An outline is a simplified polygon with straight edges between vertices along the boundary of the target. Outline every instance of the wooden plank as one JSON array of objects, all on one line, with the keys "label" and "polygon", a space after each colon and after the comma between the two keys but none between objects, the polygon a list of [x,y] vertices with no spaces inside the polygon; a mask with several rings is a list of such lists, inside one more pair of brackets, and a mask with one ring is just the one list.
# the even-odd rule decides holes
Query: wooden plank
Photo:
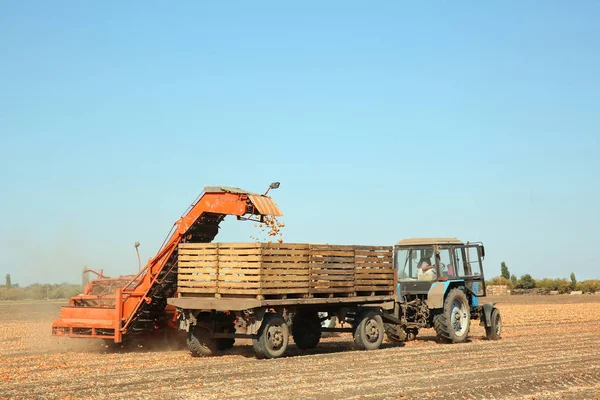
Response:
[{"label": "wooden plank", "polygon": [[262,273],[262,275],[268,276],[273,275],[304,275],[308,276],[309,272],[308,268],[300,269],[290,269],[268,268],[263,268]]},{"label": "wooden plank", "polygon": [[353,251],[317,251],[313,250],[309,253],[311,257],[347,257],[354,258],[355,255]]},{"label": "wooden plank", "polygon": [[356,246],[350,245],[339,245],[317,244],[310,244],[309,246],[311,250],[343,250],[354,251],[354,250]]},{"label": "wooden plank", "polygon": [[300,294],[305,293],[309,294],[307,288],[286,288],[284,289],[263,289],[261,290],[261,294],[269,295],[270,294]]},{"label": "wooden plank", "polygon": [[217,243],[180,243],[178,246],[179,249],[215,249],[219,246],[218,245]]},{"label": "wooden plank", "polygon": [[353,282],[354,280],[354,275],[332,275],[322,274],[320,275],[311,275],[310,278],[311,281],[340,281]]},{"label": "wooden plank", "polygon": [[219,242],[218,245],[219,249],[224,248],[258,248],[262,247],[262,244],[258,242]]},{"label": "wooden plank", "polygon": [[238,288],[243,289],[241,288],[254,289],[254,288],[259,289],[260,287],[260,282],[239,282],[223,281],[219,281],[219,291],[223,288]]},{"label": "wooden plank", "polygon": [[216,288],[186,288],[182,287],[177,290],[181,293],[216,293]]},{"label": "wooden plank", "polygon": [[391,263],[392,261],[392,257],[378,257],[372,256],[374,257],[360,257],[356,256],[355,258],[354,256],[354,262],[361,263],[382,262],[387,262]]},{"label": "wooden plank", "polygon": [[303,287],[307,288],[309,287],[308,282],[295,282],[277,283],[273,283],[267,282],[262,284],[263,289],[264,288],[298,288]]},{"label": "wooden plank", "polygon": [[218,293],[226,294],[243,295],[256,295],[261,293],[260,289],[250,289],[246,290],[240,289],[220,288],[219,287]]},{"label": "wooden plank", "polygon": [[178,281],[178,287],[216,287],[216,281],[196,282],[198,281]]},{"label": "wooden plank", "polygon": [[316,263],[311,263],[311,270],[314,269],[347,269],[354,270],[355,266],[354,264],[350,263],[318,263],[314,262]]},{"label": "wooden plank", "polygon": [[358,245],[356,246],[352,246],[358,251],[362,251],[369,250],[367,251],[374,250],[389,251],[393,251],[393,247],[391,246],[374,246],[362,245]]},{"label": "wooden plank", "polygon": [[309,289],[309,293],[313,294],[334,293],[346,293],[353,292],[354,288],[352,287],[348,287],[350,288],[311,288]]},{"label": "wooden plank", "polygon": [[355,289],[357,292],[360,291],[378,291],[393,292],[394,289],[393,286],[356,286]]},{"label": "wooden plank", "polygon": [[263,275],[262,278],[263,278],[263,282],[286,281],[303,281],[308,282],[309,280],[309,276],[307,275],[303,276],[293,275],[283,275],[285,276],[279,275],[268,276]]},{"label": "wooden plank", "polygon": [[261,249],[259,248],[245,249],[225,249],[219,248],[219,256],[225,256],[223,255],[232,256],[239,256],[256,255],[260,255],[261,253]]},{"label": "wooden plank", "polygon": [[199,267],[203,268],[206,267],[217,268],[218,266],[218,261],[181,261],[179,262],[178,263],[178,267],[181,268],[192,268]]},{"label": "wooden plank", "polygon": [[393,269],[393,264],[391,263],[382,263],[384,262],[376,263],[360,263],[358,262],[354,265],[358,268],[386,268]]},{"label": "wooden plank", "polygon": [[255,262],[261,261],[262,257],[259,255],[238,256],[226,255],[222,255],[220,254],[218,260],[219,258],[219,262],[231,262],[242,261],[246,262],[253,261],[257,261]]},{"label": "wooden plank", "polygon": [[263,250],[268,250],[289,249],[308,249],[310,248],[310,244],[297,243],[262,243],[262,246]]},{"label": "wooden plank", "polygon": [[324,269],[312,269],[311,274],[312,275],[346,275],[353,276],[354,274],[354,270],[352,269],[331,269],[328,268]]},{"label": "wooden plank", "polygon": [[346,287],[350,287],[354,286],[354,282],[353,281],[347,282],[349,281],[330,281],[326,280],[320,281],[312,281],[311,279],[310,286],[313,287],[325,287],[329,286],[342,287],[340,286]]},{"label": "wooden plank", "polygon": [[305,263],[309,261],[309,257],[307,256],[269,256],[263,255],[262,260],[264,262],[282,262],[280,261],[289,262],[305,262]]},{"label": "wooden plank", "polygon": [[208,267],[200,266],[179,266],[178,270],[178,274],[187,273],[214,273],[218,272],[218,268],[209,266]]},{"label": "wooden plank", "polygon": [[260,273],[260,268],[238,268],[224,267],[222,265],[220,269],[219,267],[219,275],[231,275],[238,274],[259,275]]},{"label": "wooden plank", "polygon": [[310,258],[311,263],[312,262],[319,263],[350,263],[354,264],[354,257],[333,257],[335,256],[320,257],[312,255]]},{"label": "wooden plank", "polygon": [[309,254],[308,248],[304,249],[272,249],[266,248],[268,249],[263,249],[263,255],[270,256],[279,255],[302,256],[308,256]]},{"label": "wooden plank", "polygon": [[253,275],[255,276],[247,275],[242,275],[244,276],[236,275],[219,275],[217,280],[220,282],[226,281],[229,282],[260,282],[261,280],[261,276],[259,275]]},{"label": "wooden plank", "polygon": [[263,263],[262,266],[262,270],[266,273],[270,273],[270,271],[281,271],[281,273],[286,273],[283,271],[289,271],[289,273],[301,272],[304,271],[309,272],[309,263],[294,263],[290,264],[282,263],[273,264]]},{"label": "wooden plank", "polygon": [[362,285],[393,285],[394,281],[393,279],[379,280],[368,279],[365,279],[361,280],[357,280],[356,283],[357,286]]},{"label": "wooden plank", "polygon": [[177,253],[179,257],[184,256],[216,256],[216,249],[207,250],[205,251],[194,249],[179,249]]}]

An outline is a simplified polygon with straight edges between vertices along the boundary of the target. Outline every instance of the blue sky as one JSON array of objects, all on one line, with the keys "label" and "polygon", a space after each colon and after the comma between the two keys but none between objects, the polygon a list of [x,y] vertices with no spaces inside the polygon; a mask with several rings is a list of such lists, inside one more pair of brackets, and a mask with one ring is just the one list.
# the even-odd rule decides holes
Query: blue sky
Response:
[{"label": "blue sky", "polygon": [[[498,275],[503,260],[516,275],[567,277],[573,270],[579,279],[600,277],[600,258],[595,249],[600,238],[599,185],[600,24],[599,2],[437,2],[428,4],[343,2],[260,3],[142,2],[6,2],[0,15],[0,188],[0,274],[9,272],[16,283],[78,281],[83,264],[116,275],[138,271],[133,242],[140,241],[143,260],[153,256],[170,227],[205,185],[230,185],[261,192],[274,179],[283,183],[273,195],[286,215],[286,241],[390,245],[405,237],[450,236],[486,243],[486,276]],[[226,220],[218,241],[247,241],[256,231],[251,224]]]}]

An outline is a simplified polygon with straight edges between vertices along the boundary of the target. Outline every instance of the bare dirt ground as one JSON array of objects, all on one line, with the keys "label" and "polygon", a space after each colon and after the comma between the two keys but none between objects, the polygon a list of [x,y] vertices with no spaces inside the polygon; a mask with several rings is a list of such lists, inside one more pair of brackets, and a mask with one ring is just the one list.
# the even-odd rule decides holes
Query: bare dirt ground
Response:
[{"label": "bare dirt ground", "polygon": [[417,340],[401,347],[385,344],[380,350],[368,352],[354,350],[348,334],[326,339],[313,351],[300,351],[292,344],[285,358],[273,360],[256,360],[249,344],[241,344],[224,356],[212,358],[193,358],[184,350],[167,351],[142,347],[130,351],[108,352],[99,341],[50,337],[50,324],[59,313],[60,303],[46,302],[0,303],[0,398],[117,398],[288,399],[428,399],[600,399],[600,296],[518,296],[494,298],[502,312],[504,324],[503,339],[496,342],[484,340],[484,329],[474,323],[471,329],[471,339],[467,343],[451,345],[437,343],[432,330],[422,331]]}]

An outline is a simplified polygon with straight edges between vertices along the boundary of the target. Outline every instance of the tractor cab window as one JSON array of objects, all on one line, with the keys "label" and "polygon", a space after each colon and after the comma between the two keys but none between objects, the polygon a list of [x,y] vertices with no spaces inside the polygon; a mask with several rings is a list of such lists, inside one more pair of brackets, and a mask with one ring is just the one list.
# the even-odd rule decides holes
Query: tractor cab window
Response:
[{"label": "tractor cab window", "polygon": [[[397,249],[395,256],[395,267],[397,271],[398,275],[398,279],[411,279],[413,274],[412,273],[413,268],[412,263],[410,256],[410,250],[406,249]],[[415,274],[415,280],[416,278],[416,272]]]},{"label": "tractor cab window", "polygon": [[430,281],[435,280],[437,276],[435,266],[435,260],[432,248],[426,248],[422,249],[398,249],[396,252],[396,267],[398,271],[398,279],[405,280],[421,280]]},{"label": "tractor cab window", "polygon": [[479,295],[483,295],[483,289],[481,260],[479,256],[478,247],[474,246],[472,247],[456,248],[454,252],[457,266],[457,275],[460,277],[472,277],[467,281],[467,286],[475,293]]},{"label": "tractor cab window", "polygon": [[466,247],[467,263],[467,271],[468,275],[481,275],[481,265],[478,251],[478,247]]},{"label": "tractor cab window", "polygon": [[439,263],[441,276],[449,279],[453,279],[457,277],[457,272],[456,267],[452,259],[452,253],[450,249],[441,249],[439,255]]}]

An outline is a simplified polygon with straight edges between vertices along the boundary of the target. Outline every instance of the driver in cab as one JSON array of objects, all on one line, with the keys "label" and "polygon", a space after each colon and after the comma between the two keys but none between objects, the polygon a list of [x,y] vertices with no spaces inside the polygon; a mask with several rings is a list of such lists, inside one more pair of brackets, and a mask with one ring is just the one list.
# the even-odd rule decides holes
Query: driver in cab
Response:
[{"label": "driver in cab", "polygon": [[418,280],[422,280],[429,281],[436,279],[436,273],[435,266],[431,262],[431,258],[424,257],[419,261],[418,268]]}]

